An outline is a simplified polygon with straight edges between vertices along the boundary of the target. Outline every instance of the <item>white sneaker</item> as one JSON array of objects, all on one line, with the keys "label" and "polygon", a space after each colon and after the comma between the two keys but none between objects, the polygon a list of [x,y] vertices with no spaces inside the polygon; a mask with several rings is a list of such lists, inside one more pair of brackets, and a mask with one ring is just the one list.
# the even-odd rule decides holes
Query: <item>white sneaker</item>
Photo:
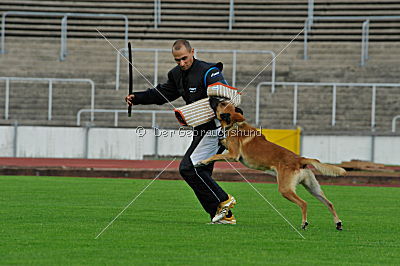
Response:
[{"label": "white sneaker", "polygon": [[229,217],[224,217],[220,220],[215,222],[208,223],[211,224],[236,224],[236,220],[233,215],[232,216],[228,218]]},{"label": "white sneaker", "polygon": [[229,209],[233,208],[236,203],[236,201],[234,197],[230,195],[228,195],[228,200],[225,201],[220,203],[217,209],[217,210],[216,214],[212,220],[213,223],[217,222],[224,218],[228,213]]}]

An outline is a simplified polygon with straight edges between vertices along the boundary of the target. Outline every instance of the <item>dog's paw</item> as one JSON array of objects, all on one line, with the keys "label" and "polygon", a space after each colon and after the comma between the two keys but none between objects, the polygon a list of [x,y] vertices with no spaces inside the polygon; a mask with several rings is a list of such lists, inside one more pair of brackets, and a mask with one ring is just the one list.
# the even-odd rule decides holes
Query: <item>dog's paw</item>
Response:
[{"label": "dog's paw", "polygon": [[341,222],[337,222],[336,225],[336,229],[340,231],[344,230],[343,229],[342,226],[342,222],[340,221]]},{"label": "dog's paw", "polygon": [[310,224],[306,221],[306,222],[303,223],[301,227],[303,230],[306,230],[308,225]]}]

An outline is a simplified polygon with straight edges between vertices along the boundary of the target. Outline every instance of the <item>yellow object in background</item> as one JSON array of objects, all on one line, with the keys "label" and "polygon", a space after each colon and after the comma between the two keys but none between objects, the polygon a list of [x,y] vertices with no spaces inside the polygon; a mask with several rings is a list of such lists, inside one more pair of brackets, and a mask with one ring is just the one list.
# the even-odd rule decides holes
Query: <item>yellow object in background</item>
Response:
[{"label": "yellow object in background", "polygon": [[283,147],[299,155],[300,153],[300,142],[301,130],[302,129],[299,128],[295,129],[262,129],[262,133],[267,139],[267,140]]}]

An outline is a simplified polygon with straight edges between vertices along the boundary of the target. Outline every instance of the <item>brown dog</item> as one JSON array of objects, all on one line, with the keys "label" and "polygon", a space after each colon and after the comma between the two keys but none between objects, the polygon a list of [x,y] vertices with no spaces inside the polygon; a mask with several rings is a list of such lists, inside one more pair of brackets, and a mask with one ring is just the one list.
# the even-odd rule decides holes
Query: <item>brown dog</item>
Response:
[{"label": "brown dog", "polygon": [[305,230],[308,224],[307,219],[307,203],[303,200],[295,193],[296,185],[301,184],[315,197],[328,207],[333,216],[337,230],[342,230],[342,223],[337,214],[332,203],[326,198],[321,188],[312,171],[306,167],[311,164],[320,172],[325,175],[334,176],[343,175],[347,172],[342,168],[336,166],[320,163],[318,160],[301,157],[290,151],[269,141],[255,128],[246,123],[243,116],[233,105],[225,101],[217,104],[215,108],[216,116],[221,122],[221,126],[225,130],[226,138],[223,143],[228,150],[228,153],[215,155],[201,162],[202,165],[206,165],[215,161],[239,161],[247,167],[263,171],[274,170],[277,176],[278,189],[282,196],[298,205],[301,209],[302,213],[302,228]]}]

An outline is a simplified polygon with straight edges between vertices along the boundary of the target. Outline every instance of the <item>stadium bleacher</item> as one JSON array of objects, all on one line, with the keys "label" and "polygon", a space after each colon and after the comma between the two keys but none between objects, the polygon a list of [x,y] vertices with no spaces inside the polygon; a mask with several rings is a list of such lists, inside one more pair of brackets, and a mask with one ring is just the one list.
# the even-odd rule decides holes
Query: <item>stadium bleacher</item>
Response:
[{"label": "stadium bleacher", "polygon": [[[307,15],[308,1],[289,0],[285,1],[235,1],[235,21],[232,32],[228,30],[229,0],[207,1],[161,1],[161,23],[154,29],[154,0],[139,1],[1,1],[0,12],[14,11],[66,12],[123,14],[129,17],[129,39],[136,48],[169,48],[175,38],[186,38],[192,41],[194,48],[207,49],[273,50],[278,56],[276,62],[276,81],[283,82],[392,83],[399,83],[400,56],[397,43],[400,39],[400,20],[372,21],[370,27],[369,59],[366,66],[360,67],[361,21],[315,21],[309,35],[308,60],[303,60],[303,35],[301,34],[285,49],[288,44],[303,28]],[[93,80],[96,84],[95,109],[125,109],[123,98],[126,94],[127,74],[124,70],[128,67],[122,60],[121,90],[115,91],[116,51],[96,32],[96,27],[119,48],[124,47],[123,34],[124,28],[122,19],[108,19],[68,18],[68,54],[64,62],[59,60],[61,17],[11,15],[7,17],[5,45],[6,53],[0,55],[0,76],[63,78],[84,78]],[[368,88],[341,88],[337,90],[336,126],[331,126],[331,88],[325,86],[320,88],[299,88],[297,125],[309,132],[344,131],[371,131],[371,105],[372,91]],[[17,120],[22,124],[76,126],[76,114],[81,109],[90,107],[90,86],[79,84],[53,84],[53,112],[52,121],[47,121],[47,83],[34,83],[11,82],[9,120],[0,119],[0,124],[10,124]],[[236,86],[240,89],[245,88],[243,108],[250,122],[254,123],[256,87],[259,82],[271,81],[271,66],[267,67],[252,83],[248,84],[271,60],[271,56],[247,55],[238,55]],[[314,1],[314,16],[400,16],[400,4],[396,1]],[[277,87],[276,92],[271,93],[269,88],[263,87],[261,94],[260,123],[265,128],[293,128],[293,87]],[[391,119],[400,113],[400,97],[398,88],[377,88],[376,107],[376,132],[390,132]],[[135,65],[152,83],[154,67],[153,52],[136,52],[134,56]],[[225,62],[225,77],[231,82],[232,60],[231,55],[199,53],[198,57],[204,60]],[[129,127],[140,125],[151,127],[151,116],[136,116],[134,120],[120,114],[118,126]],[[169,53],[159,53],[159,82],[165,80],[166,72],[175,65]],[[96,114],[94,124],[98,126],[114,126],[114,114]],[[178,124],[173,116],[164,115],[157,118],[157,125],[166,128],[177,128]],[[150,84],[135,73],[135,90],[147,89]],[[0,111],[5,109],[5,84],[0,82]],[[172,110],[170,105],[158,106],[141,106],[140,109]],[[90,114],[83,114],[82,120],[87,122]],[[181,99],[173,103],[178,106],[185,104]]]},{"label": "stadium bleacher", "polygon": [[[93,1],[5,1],[0,2],[0,12],[15,10],[21,11],[48,12],[66,12],[120,14],[128,16],[130,23],[130,38],[137,40],[172,40],[180,36],[193,40],[260,41],[290,41],[303,27],[308,15],[308,0],[274,0],[270,1],[258,0],[235,0],[235,21],[232,31],[228,31],[229,7],[229,0],[175,0],[161,1],[161,22],[158,28],[154,28],[154,0],[127,1],[111,1],[107,0]],[[393,16],[400,15],[400,2],[392,0],[368,0],[346,1],[339,0],[329,1],[315,0],[314,5],[314,16]],[[7,31],[11,36],[48,37],[59,37],[60,18],[39,16],[31,17],[14,15],[7,20]],[[358,41],[361,33],[361,23],[357,21],[321,21],[314,24],[311,39],[321,41]],[[122,38],[124,31],[123,22],[116,18],[104,21],[89,19],[83,19],[69,18],[69,33],[70,37],[97,38],[98,34],[91,27],[96,26],[108,31],[110,38]],[[400,41],[400,20],[373,21],[370,31],[372,41]]]}]

